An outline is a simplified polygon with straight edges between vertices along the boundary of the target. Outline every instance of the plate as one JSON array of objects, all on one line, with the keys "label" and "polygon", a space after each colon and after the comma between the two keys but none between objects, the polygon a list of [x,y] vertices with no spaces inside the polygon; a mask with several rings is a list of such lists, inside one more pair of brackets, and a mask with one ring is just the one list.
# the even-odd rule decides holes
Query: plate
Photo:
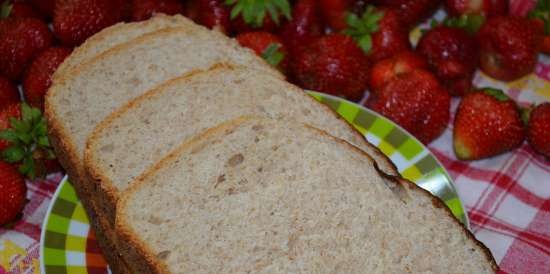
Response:
[{"label": "plate", "polygon": [[[371,143],[375,145],[393,161],[402,175],[443,200],[457,218],[468,227],[468,219],[460,199],[452,182],[445,169],[424,145],[400,127],[382,116],[361,106],[339,98],[320,93],[310,92],[311,96],[332,108],[364,135]],[[94,234],[90,229],[88,218],[69,181],[65,178],[60,184],[53,197],[43,225],[40,250],[41,254],[40,259],[42,274],[99,274],[110,273],[97,245]]]}]

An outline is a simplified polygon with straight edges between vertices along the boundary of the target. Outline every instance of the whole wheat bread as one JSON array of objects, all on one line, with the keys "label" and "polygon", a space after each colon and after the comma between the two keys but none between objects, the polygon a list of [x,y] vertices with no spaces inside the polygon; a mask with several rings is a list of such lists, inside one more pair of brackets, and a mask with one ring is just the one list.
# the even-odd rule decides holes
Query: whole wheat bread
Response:
[{"label": "whole wheat bread", "polygon": [[87,62],[95,57],[99,54],[113,47],[127,42],[147,33],[151,33],[164,28],[183,26],[188,26],[194,24],[190,20],[180,15],[169,16],[162,14],[157,14],[150,19],[138,22],[126,23],[122,22],[109,27],[102,30],[86,40],[83,44],[73,50],[72,54],[64,60],[64,61],[58,68],[53,76],[53,79],[59,79],[76,67]]},{"label": "whole wheat bread", "polygon": [[388,274],[392,273],[483,274],[496,272],[496,265],[487,249],[472,236],[451,214],[441,201],[407,181],[380,173],[371,158],[361,150],[320,130],[301,124],[253,118],[239,118],[212,129],[183,145],[135,182],[120,201],[116,222],[118,244],[124,257],[141,273],[357,273]]},{"label": "whole wheat bread", "polygon": [[157,85],[194,69],[207,68],[214,64],[225,61],[245,65],[277,75],[281,75],[249,50],[242,48],[234,41],[220,34],[195,25],[194,27],[164,29],[151,34],[147,34],[105,52],[84,65],[76,68],[68,75],[53,83],[46,97],[45,112],[48,123],[49,134],[63,165],[73,176],[73,180],[79,180],[84,174],[82,170],[82,160],[86,140],[96,125],[113,111]]},{"label": "whole wheat bread", "polygon": [[[196,68],[206,68],[215,63],[227,61],[249,66],[281,76],[252,52],[242,48],[234,41],[217,32],[213,32],[191,23],[188,27],[169,28],[146,34],[102,52],[96,57],[71,69],[69,73],[55,79],[46,97],[45,114],[48,122],[49,136],[60,162],[64,166],[82,201],[87,204],[88,214],[96,213],[98,206],[93,197],[89,195],[89,188],[85,183],[82,165],[83,152],[87,136],[102,119],[123,104],[160,83]],[[115,235],[111,227],[98,227],[107,240],[102,246],[110,246],[109,241],[113,241],[109,235]],[[109,224],[108,220],[101,220],[101,214],[95,214],[99,220],[92,220],[100,224]],[[117,257],[116,250],[104,250],[112,259]]]},{"label": "whole wheat bread", "polygon": [[327,107],[317,102],[299,88],[283,80],[261,72],[245,68],[237,68],[226,65],[221,65],[208,71],[198,72],[172,80],[143,95],[110,115],[94,131],[89,139],[85,155],[85,168],[92,183],[99,184],[91,193],[102,207],[102,214],[114,223],[116,204],[119,196],[136,177],[140,175],[165,156],[180,142],[224,121],[244,115],[259,115],[268,117],[292,119],[318,127],[357,146],[373,156],[382,170],[396,176],[397,172],[389,159],[369,143],[355,130]]}]

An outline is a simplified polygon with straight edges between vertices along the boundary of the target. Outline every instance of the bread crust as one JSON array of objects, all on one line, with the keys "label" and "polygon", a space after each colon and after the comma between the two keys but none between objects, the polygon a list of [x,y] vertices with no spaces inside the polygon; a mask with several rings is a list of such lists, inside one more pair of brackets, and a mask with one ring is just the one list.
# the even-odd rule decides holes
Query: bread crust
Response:
[{"label": "bread crust", "polygon": [[[121,249],[120,251],[127,260],[138,267],[136,269],[143,273],[164,274],[169,274],[168,267],[161,260],[157,260],[155,254],[139,236],[139,235],[126,220],[130,219],[124,213],[131,195],[135,192],[160,170],[166,165],[176,159],[185,151],[219,133],[233,130],[245,122],[251,120],[259,119],[252,116],[244,116],[234,120],[228,121],[206,131],[185,142],[141,176],[137,178],[131,183],[129,188],[119,200],[115,229],[117,236],[117,244]],[[406,191],[414,192],[414,194],[423,195],[431,200],[434,207],[440,210],[444,210],[449,218],[453,219],[455,224],[461,227],[461,231],[477,246],[482,250],[494,273],[498,272],[498,267],[489,250],[479,241],[474,236],[465,226],[456,219],[450,210],[441,200],[422,188],[411,182],[398,176],[389,175],[379,169],[376,163],[367,153],[346,141],[337,138],[324,131],[305,124],[305,127],[317,132],[318,135],[322,136],[342,145],[348,149],[352,150],[361,155],[370,159],[375,169],[382,177]]]}]

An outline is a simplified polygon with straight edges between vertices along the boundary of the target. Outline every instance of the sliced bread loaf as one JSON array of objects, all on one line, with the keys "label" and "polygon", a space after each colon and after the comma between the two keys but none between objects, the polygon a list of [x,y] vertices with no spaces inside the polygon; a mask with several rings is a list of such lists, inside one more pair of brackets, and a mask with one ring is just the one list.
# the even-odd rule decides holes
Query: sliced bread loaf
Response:
[{"label": "sliced bread loaf", "polygon": [[92,59],[97,55],[117,45],[123,44],[144,34],[151,33],[161,29],[169,27],[188,26],[194,23],[181,15],[169,16],[161,14],[157,14],[149,20],[137,22],[127,23],[122,22],[106,28],[89,38],[81,45],[73,51],[71,55],[60,65],[53,76],[53,79],[58,79],[75,67]]},{"label": "sliced bread loaf", "polygon": [[354,273],[390,274],[394,273],[483,274],[496,273],[496,265],[487,249],[472,236],[451,214],[441,201],[409,182],[380,173],[376,168],[372,159],[359,149],[312,127],[294,123],[253,118],[239,118],[212,129],[181,146],[142,177],[138,179],[124,195],[119,204],[116,223],[118,244],[123,255],[139,273]]},{"label": "sliced bread loaf", "polygon": [[165,156],[179,143],[226,120],[245,115],[256,115],[277,118],[293,119],[320,128],[361,148],[374,158],[381,169],[393,175],[398,174],[390,160],[370,144],[347,123],[327,107],[317,102],[296,86],[278,78],[256,70],[221,65],[208,71],[196,72],[170,81],[145,94],[113,113],[100,124],[89,138],[84,160],[90,184],[98,184],[91,192],[103,209],[101,213],[114,223],[116,203],[119,196],[133,180]]},{"label": "sliced bread loaf", "polygon": [[282,77],[279,73],[250,51],[241,47],[234,41],[221,34],[196,25],[192,27],[163,29],[154,33],[144,35],[129,42],[115,47],[101,54],[89,62],[72,70],[71,74],[53,83],[46,97],[45,112],[48,123],[49,135],[61,163],[68,171],[74,183],[78,184],[83,175],[82,162],[86,139],[98,123],[119,107],[157,85],[194,69],[207,68],[219,62],[230,62],[251,67]]}]

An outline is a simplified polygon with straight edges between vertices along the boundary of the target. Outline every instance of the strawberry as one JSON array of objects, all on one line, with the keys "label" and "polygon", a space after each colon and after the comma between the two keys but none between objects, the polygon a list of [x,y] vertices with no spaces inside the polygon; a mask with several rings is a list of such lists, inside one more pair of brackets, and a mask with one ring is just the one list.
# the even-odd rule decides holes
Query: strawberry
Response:
[{"label": "strawberry", "polygon": [[309,45],[308,49],[300,52],[296,57],[292,64],[292,68],[295,80],[302,88],[309,89],[341,96],[356,101],[362,98],[363,94],[367,87],[369,64],[368,58],[358,46],[356,42],[349,36],[341,34],[330,34],[316,40]]},{"label": "strawberry", "polygon": [[428,69],[428,65],[424,58],[414,53],[407,51],[396,54],[396,55],[378,62],[374,65],[370,72],[369,85],[371,92],[374,93],[383,88],[389,81],[398,76],[419,69]]},{"label": "strawberry", "polygon": [[419,42],[416,49],[419,54],[425,57],[429,64],[431,69],[442,82],[452,96],[462,96],[472,88],[472,79],[477,68],[479,56],[477,41],[474,36],[469,35],[465,30],[458,28],[441,25],[439,25],[424,33]]},{"label": "strawberry", "polygon": [[36,10],[50,18],[52,18],[54,13],[54,9],[55,1],[57,0],[28,0],[28,1]]},{"label": "strawberry", "polygon": [[496,79],[504,81],[512,81],[528,74],[533,71],[537,62],[537,55],[541,46],[543,29],[537,24],[533,24],[532,20],[520,17],[495,16],[488,19],[478,32],[478,37],[480,48],[480,67],[486,74]]},{"label": "strawberry", "polygon": [[381,89],[376,93],[369,97],[366,103],[367,107],[385,116],[400,125],[425,144],[428,144],[442,133],[446,127],[450,116],[450,97],[448,93],[433,74],[424,70],[418,69],[407,73],[399,74],[393,78]]},{"label": "strawberry", "polygon": [[437,9],[440,3],[440,0],[375,0],[374,2],[379,5],[382,6],[394,8],[398,10],[399,17],[404,24],[408,27],[412,27],[418,23],[430,17]]},{"label": "strawberry", "polygon": [[17,170],[14,166],[0,160],[0,227],[14,221],[23,209],[26,203],[26,194],[27,190],[24,178]]},{"label": "strawberry", "polygon": [[263,30],[273,32],[279,25],[282,19],[291,19],[291,8],[288,0],[267,0],[261,1],[239,0],[226,0],[225,3],[231,7],[231,18],[233,21],[233,27],[237,33],[248,32],[254,30]]},{"label": "strawberry", "polygon": [[300,51],[305,48],[314,40],[322,34],[324,27],[322,24],[319,11],[318,0],[298,0],[296,4],[294,5],[292,13],[292,19],[283,24],[278,34],[288,47],[292,55],[296,55]]},{"label": "strawberry", "polygon": [[229,7],[224,4],[224,0],[195,0],[193,1],[189,1],[186,10],[186,15],[193,20],[199,24],[203,25],[209,28],[214,29],[227,34],[231,32],[230,11]]},{"label": "strawberry", "polygon": [[131,19],[134,21],[140,21],[148,19],[156,13],[161,13],[169,15],[173,15],[183,13],[184,9],[183,5],[180,1],[176,0],[133,0],[132,2]]},{"label": "strawberry", "polygon": [[19,171],[24,175],[32,179],[38,176],[43,176],[47,172],[45,165],[48,161],[55,159],[55,155],[51,147],[47,136],[46,121],[39,109],[31,107],[24,102],[20,107],[20,119],[13,117],[9,119],[9,128],[0,131],[0,139],[8,142],[9,146],[1,151],[2,160],[10,163],[19,165]]},{"label": "strawberry", "polygon": [[20,98],[19,93],[16,87],[11,81],[4,77],[0,76],[0,109],[9,104],[16,103],[20,101]]},{"label": "strawberry", "polygon": [[[19,119],[21,115],[21,105],[19,101],[17,101],[12,103],[6,104],[0,107],[0,132],[7,129],[11,128],[10,123],[10,119],[12,118]],[[0,139],[0,151],[4,150],[10,146],[10,142],[1,138]]]},{"label": "strawberry", "polygon": [[71,48],[55,47],[51,47],[42,52],[30,65],[24,76],[23,85],[24,96],[27,102],[32,106],[43,110],[44,97],[51,84],[51,77],[57,68],[71,52]]},{"label": "strawberry", "polygon": [[550,54],[550,1],[538,1],[536,6],[534,10],[529,13],[529,17],[535,20],[539,27],[544,29],[544,35],[541,48],[541,52],[545,54]]},{"label": "strawberry", "polygon": [[10,79],[14,80],[18,79],[20,75],[33,58],[52,43],[53,38],[46,24],[40,20],[33,18],[5,18],[0,20],[0,73]]},{"label": "strawberry", "polygon": [[354,14],[349,14],[346,19],[349,27],[343,32],[354,38],[369,57],[371,61],[375,62],[389,57],[397,53],[411,49],[411,45],[409,39],[409,33],[402,25],[396,11],[388,8],[382,8],[378,9],[370,5],[360,17]]},{"label": "strawberry", "polygon": [[82,43],[89,37],[106,27],[110,26],[124,19],[126,6],[122,0],[57,0],[55,6],[53,20],[53,29],[55,34],[65,46],[76,46]]},{"label": "strawberry", "polygon": [[445,0],[445,6],[447,11],[449,15],[454,16],[458,16],[468,14],[474,14],[486,16],[505,15],[508,13],[508,0]]},{"label": "strawberry", "polygon": [[485,88],[471,93],[466,94],[459,105],[454,122],[453,141],[454,150],[458,159],[465,160],[475,160],[494,156],[505,152],[521,145],[525,138],[525,130],[517,104],[502,92],[502,91],[490,88]]},{"label": "strawberry", "polygon": [[250,32],[239,34],[236,38],[240,45],[247,47],[253,50],[257,54],[266,60],[270,65],[274,66],[283,71],[285,71],[287,67],[288,63],[287,57],[287,50],[281,39],[277,36],[268,32],[258,31],[260,32]]},{"label": "strawberry", "polygon": [[319,3],[321,12],[325,23],[331,30],[336,32],[347,28],[346,17],[351,8],[353,4],[352,0],[320,0]]},{"label": "strawberry", "polygon": [[531,111],[529,115],[528,122],[527,136],[529,144],[533,147],[534,150],[543,155],[550,158],[550,103],[547,102],[539,105]]}]

